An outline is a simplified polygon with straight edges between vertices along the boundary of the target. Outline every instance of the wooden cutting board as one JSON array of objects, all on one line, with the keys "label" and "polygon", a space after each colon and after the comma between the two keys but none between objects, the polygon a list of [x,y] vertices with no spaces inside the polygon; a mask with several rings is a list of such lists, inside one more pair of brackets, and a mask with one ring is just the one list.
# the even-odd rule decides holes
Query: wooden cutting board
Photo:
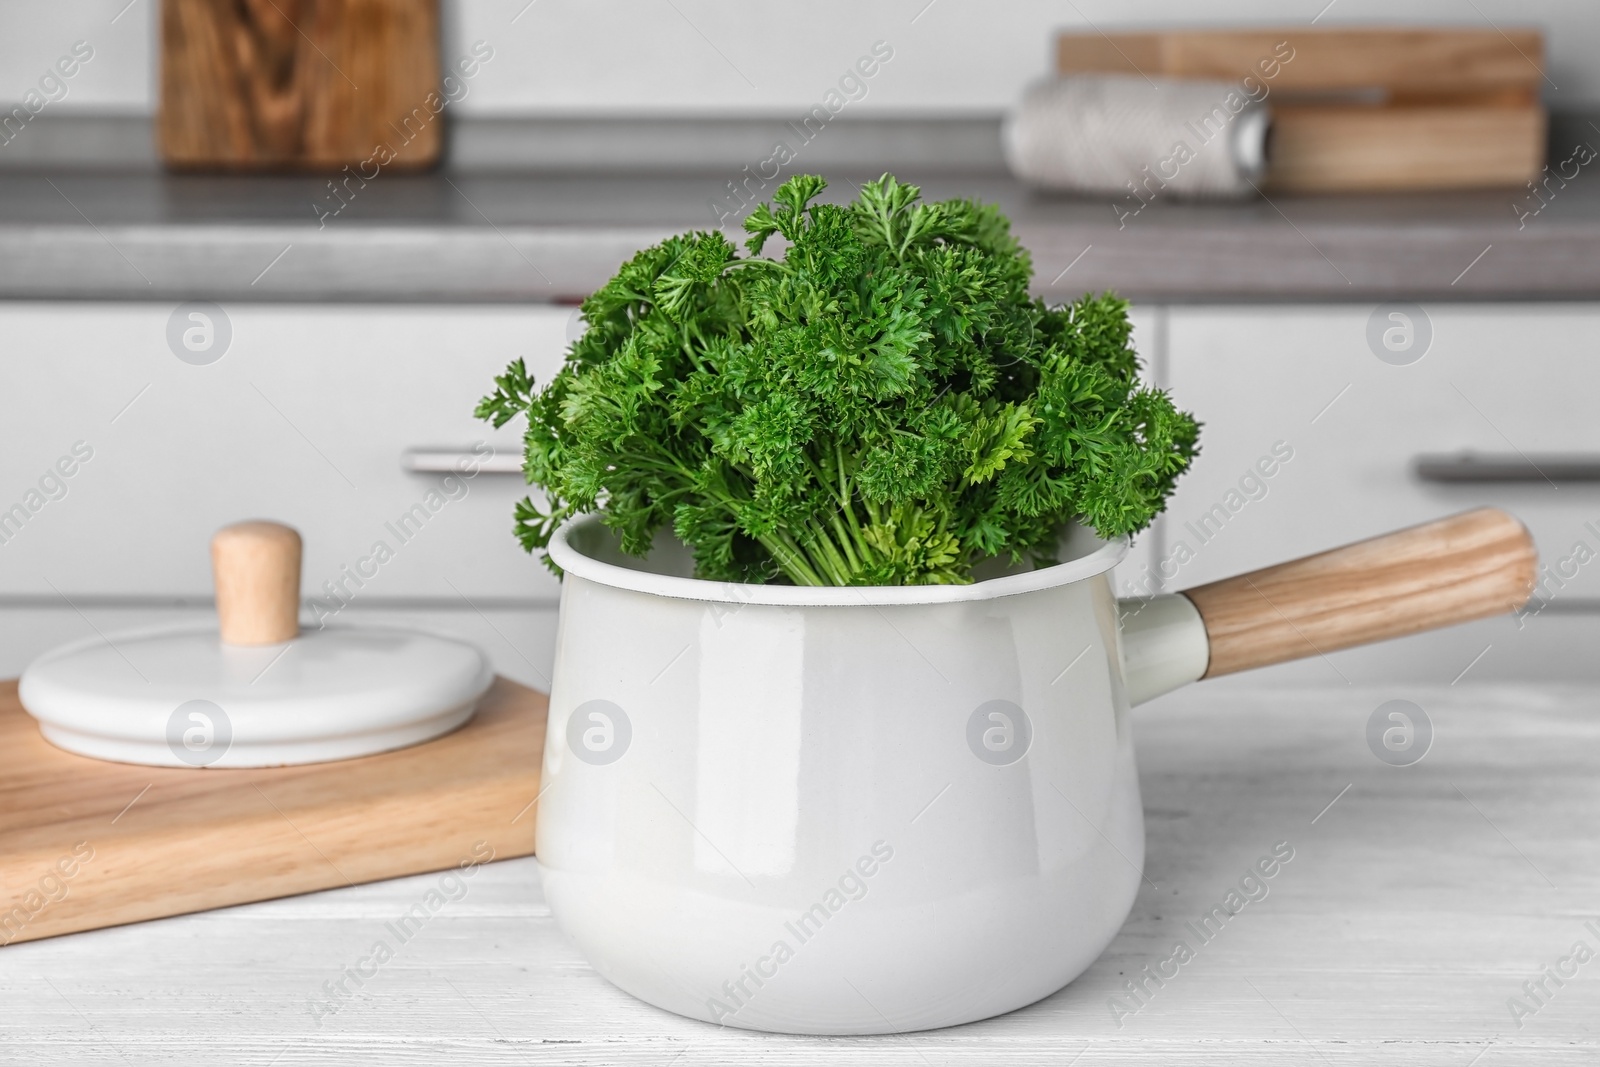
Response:
[{"label": "wooden cutting board", "polygon": [[163,0],[161,24],[161,102],[157,125],[162,157],[169,165],[186,168],[330,170],[351,166],[362,183],[382,170],[427,167],[440,157],[443,127],[437,0]]},{"label": "wooden cutting board", "polygon": [[[1057,40],[1057,67],[1062,72],[1125,72],[1179,78],[1234,80],[1269,73],[1272,90],[1290,93],[1382,88],[1409,98],[1464,94],[1515,93],[1522,99],[1535,98],[1543,79],[1543,40],[1540,31],[1515,27],[1401,29],[1383,28],[1287,26],[1263,29],[1182,30],[1138,33],[1066,33]],[[1286,62],[1260,64],[1292,54]]]},{"label": "wooden cutting board", "polygon": [[498,678],[471,721],[456,732],[419,746],[354,760],[261,770],[170,769],[103,762],[63,752],[44,741],[17,699],[16,681],[0,682],[0,945],[533,853],[534,822],[547,704],[544,694]]},{"label": "wooden cutting board", "polygon": [[1248,82],[1273,110],[1273,131],[1265,184],[1269,190],[1303,193],[1409,191],[1435,189],[1516,186],[1536,179],[1545,161],[1547,117],[1539,96],[1544,79],[1544,43],[1540,31],[1517,28],[1413,29],[1293,27],[1261,30],[1217,30],[1116,34],[1068,33],[1057,39],[1057,69],[1061,74],[1107,73]]},{"label": "wooden cutting board", "polygon": [[1332,192],[1376,192],[1465,188],[1513,187],[1536,179],[1547,155],[1547,123],[1544,109],[1537,106],[1408,106],[1358,107],[1287,105],[1274,109],[1271,160],[1265,183],[1268,189],[1305,193]]}]

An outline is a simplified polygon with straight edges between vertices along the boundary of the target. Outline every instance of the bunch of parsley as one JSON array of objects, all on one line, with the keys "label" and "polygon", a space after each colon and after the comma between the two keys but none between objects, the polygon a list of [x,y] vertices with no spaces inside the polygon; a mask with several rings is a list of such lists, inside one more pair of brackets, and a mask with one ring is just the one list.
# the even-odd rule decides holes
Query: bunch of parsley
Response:
[{"label": "bunch of parsley", "polygon": [[[969,582],[974,563],[995,556],[1051,562],[1062,524],[1077,518],[1108,538],[1143,529],[1159,511],[1197,450],[1197,423],[1161,392],[1139,385],[1125,302],[1105,295],[1053,310],[1028,295],[1031,265],[997,208],[963,200],[921,204],[919,188],[884,175],[848,206],[811,203],[827,184],[816,176],[794,176],[746,218],[748,257],[719,233],[690,233],[640,252],[581,306],[588,328],[549,385],[537,390],[521,359],[511,365],[476,411],[496,426],[527,415],[525,479],[544,490],[544,509],[525,498],[516,508],[516,533],[527,550],[545,547],[557,526],[574,515],[597,511],[627,552],[643,555],[664,525],[692,548],[701,578],[810,585],[883,585]],[[781,259],[760,256],[774,234],[787,242]]]}]

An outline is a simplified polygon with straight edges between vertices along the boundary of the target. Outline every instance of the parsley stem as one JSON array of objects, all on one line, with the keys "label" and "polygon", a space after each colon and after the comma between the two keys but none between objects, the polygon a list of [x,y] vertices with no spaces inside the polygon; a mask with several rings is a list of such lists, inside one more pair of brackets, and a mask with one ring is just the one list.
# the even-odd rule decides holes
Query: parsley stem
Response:
[{"label": "parsley stem", "polygon": [[847,558],[850,571],[854,574],[859,574],[864,570],[861,560],[854,551],[853,539],[837,513],[830,517],[830,522],[838,538],[838,543]]},{"label": "parsley stem", "polygon": [[821,586],[832,584],[821,579],[807,562],[804,552],[798,547],[787,533],[780,531],[775,532],[758,538],[759,542],[771,552],[785,573],[799,585]]},{"label": "parsley stem", "polygon": [[810,533],[810,541],[813,548],[813,557],[821,564],[823,569],[829,572],[834,584],[841,585],[849,585],[853,571],[831,539],[825,529],[813,519],[807,526]]},{"label": "parsley stem", "polygon": [[838,486],[838,493],[841,510],[849,511],[851,495],[843,452],[842,441],[836,437],[834,441],[834,448],[839,479]]}]

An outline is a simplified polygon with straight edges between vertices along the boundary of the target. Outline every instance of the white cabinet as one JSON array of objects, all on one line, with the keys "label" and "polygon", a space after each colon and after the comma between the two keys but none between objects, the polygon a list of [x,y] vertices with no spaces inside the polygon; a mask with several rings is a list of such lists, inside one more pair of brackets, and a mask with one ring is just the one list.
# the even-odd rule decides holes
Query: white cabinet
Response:
[{"label": "white cabinet", "polygon": [[[519,476],[416,474],[401,469],[402,452],[417,446],[479,447],[483,455],[520,456],[519,423],[497,431],[473,418],[472,408],[511,359],[522,355],[542,380],[560,363],[572,314],[567,308],[234,305],[224,311],[231,336],[225,355],[206,366],[180,360],[167,342],[171,305],[12,304],[0,306],[6,356],[0,366],[0,419],[6,442],[0,461],[0,595],[203,597],[211,590],[207,539],[216,527],[242,518],[269,517],[295,524],[305,535],[304,591],[317,597],[330,582],[351,598],[555,598],[558,585],[537,561],[524,554],[511,535],[512,503],[527,491]],[[392,558],[376,566],[373,549],[382,542]]]},{"label": "white cabinet", "polygon": [[[557,582],[510,535],[512,503],[528,490],[517,475],[483,473],[465,481],[402,470],[401,453],[418,447],[492,448],[499,457],[520,455],[520,424],[496,431],[471,417],[473,407],[508,361],[522,355],[542,381],[558,366],[576,321],[569,307],[236,304],[225,309],[229,348],[215,363],[185,362],[169,342],[171,304],[0,303],[0,428],[0,675],[12,673],[47,645],[210,594],[207,538],[216,527],[248,516],[284,519],[306,533],[305,594],[326,599],[325,582],[340,586],[353,612],[431,612],[442,627],[470,630],[505,672],[537,682],[550,661]],[[1600,484],[1424,484],[1412,473],[1415,456],[1469,450],[1507,454],[1600,453],[1591,407],[1600,396],[1597,305],[1437,305],[1426,307],[1427,355],[1405,366],[1379,360],[1368,340],[1372,304],[1338,306],[1141,307],[1134,310],[1135,343],[1154,379],[1203,420],[1202,453],[1159,524],[1139,539],[1117,578],[1122,592],[1178,589],[1489,502],[1527,520],[1553,573],[1551,611],[1506,639],[1472,626],[1362,654],[1391,673],[1449,678],[1489,643],[1501,642],[1477,669],[1492,675],[1511,662],[1587,661],[1581,641],[1539,636],[1600,599]],[[375,569],[369,559],[380,541],[393,556]],[[1295,669],[1338,680],[1324,664]]]},{"label": "white cabinet", "polygon": [[[1523,457],[1600,454],[1600,428],[1593,413],[1600,394],[1600,361],[1593,358],[1600,327],[1600,309],[1590,305],[1432,305],[1414,323],[1379,313],[1377,347],[1385,329],[1413,330],[1412,343],[1431,332],[1426,354],[1405,366],[1383,361],[1368,340],[1374,305],[1167,309],[1164,384],[1204,422],[1201,455],[1181,484],[1149,547],[1167,589],[1179,589],[1488,503],[1505,508],[1528,523],[1549,573],[1550,615],[1592,606],[1600,588],[1600,483],[1437,483],[1420,480],[1413,469],[1416,456],[1467,451]],[[1487,643],[1464,629],[1463,645],[1445,648],[1436,670],[1462,666]]]},{"label": "white cabinet", "polygon": [[[558,583],[511,535],[512,505],[528,490],[518,475],[480,473],[470,479],[402,470],[404,451],[436,445],[520,456],[520,424],[496,430],[472,418],[472,408],[509,361],[521,355],[542,381],[559,365],[574,319],[565,307],[231,305],[223,311],[230,336],[224,356],[207,365],[181,361],[167,341],[171,304],[0,303],[0,429],[0,677],[14,676],[39,652],[63,641],[164,621],[206,617],[208,609],[171,605],[210,596],[208,539],[218,526],[244,518],[267,517],[293,523],[306,537],[302,590],[344,621],[399,621],[465,635],[488,651],[500,673],[547,688]],[[201,329],[190,340],[203,346],[205,323],[182,316],[179,329]],[[381,541],[392,557],[376,566],[373,548]],[[329,598],[324,583],[339,585],[342,601]]]},{"label": "white cabinet", "polygon": [[1600,361],[1591,357],[1600,333],[1600,308],[1566,305],[1475,306],[1441,305],[1424,309],[1432,328],[1432,346],[1420,360],[1404,367],[1381,362],[1365,340],[1371,305],[1341,307],[1174,308],[1168,312],[1167,384],[1179,402],[1203,419],[1202,454],[1172,500],[1159,549],[1169,558],[1182,541],[1194,551],[1175,584],[1196,584],[1248,568],[1484,504],[1503,506],[1529,523],[1546,563],[1555,563],[1582,540],[1596,552],[1596,564],[1575,569],[1560,596],[1600,593],[1600,536],[1586,525],[1600,522],[1600,483],[1432,483],[1419,480],[1412,467],[1417,456],[1468,451],[1532,457],[1551,454],[1599,454]]},{"label": "white cabinet", "polygon": [[[1132,329],[1132,345],[1139,354],[1142,366],[1141,376],[1153,385],[1158,381],[1163,362],[1163,309],[1148,306],[1132,307],[1129,316]],[[1118,595],[1127,596],[1146,594],[1152,591],[1139,586],[1156,561],[1154,551],[1157,540],[1153,528],[1135,537],[1128,555],[1112,576]]]}]

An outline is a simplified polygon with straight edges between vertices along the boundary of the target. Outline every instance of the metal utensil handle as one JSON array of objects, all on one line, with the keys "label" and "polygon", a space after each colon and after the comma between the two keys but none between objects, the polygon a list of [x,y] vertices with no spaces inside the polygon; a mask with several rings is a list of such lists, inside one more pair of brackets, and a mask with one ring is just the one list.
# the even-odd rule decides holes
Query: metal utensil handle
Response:
[{"label": "metal utensil handle", "polygon": [[406,450],[401,457],[402,469],[414,473],[522,474],[524,460],[519,452],[484,452],[466,448],[440,447],[418,447]]},{"label": "metal utensil handle", "polygon": [[1536,455],[1462,452],[1455,454],[1426,454],[1417,456],[1412,462],[1416,478],[1425,482],[1451,484],[1525,483],[1553,484],[1565,482],[1600,482],[1600,454],[1569,453]]}]

